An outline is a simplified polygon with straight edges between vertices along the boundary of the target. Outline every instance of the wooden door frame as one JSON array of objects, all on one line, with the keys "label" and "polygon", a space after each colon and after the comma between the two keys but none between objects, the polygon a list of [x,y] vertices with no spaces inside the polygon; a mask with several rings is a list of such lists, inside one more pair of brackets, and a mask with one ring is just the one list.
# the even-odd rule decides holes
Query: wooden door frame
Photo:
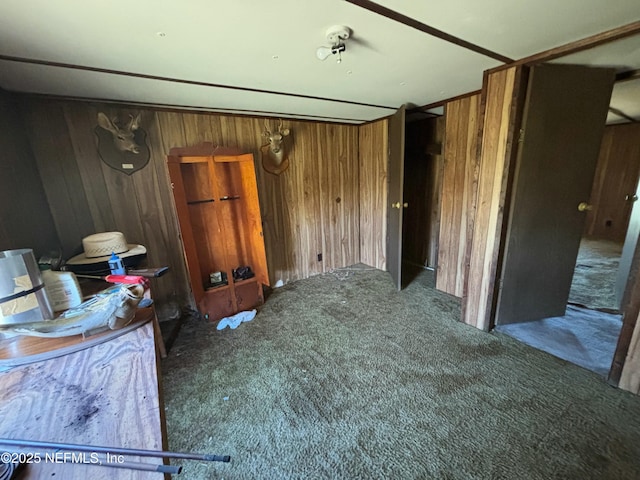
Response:
[{"label": "wooden door frame", "polygon": [[[584,234],[586,214],[575,207],[590,198],[615,74],[613,69],[574,65],[540,64],[531,69],[526,96],[526,105],[521,125],[514,127],[520,131],[514,181],[511,186],[510,213],[506,221],[507,233],[502,257],[503,265],[498,275],[499,283],[498,302],[493,320],[499,325],[518,323],[565,315],[580,242]],[[567,95],[566,87],[571,85],[571,94]],[[567,131],[571,132],[571,138],[567,140]]]},{"label": "wooden door frame", "polygon": [[[506,224],[510,209],[509,193],[512,189],[514,165],[518,146],[514,144],[515,130],[523,114],[528,68],[522,66],[515,84],[513,95],[512,113],[508,130],[510,137],[505,155],[505,172],[501,179],[501,195],[499,204],[494,206],[498,211],[499,220],[495,233],[497,241],[492,252],[484,252],[492,259],[489,271],[489,278],[483,280],[487,282],[486,296],[487,300],[487,311],[476,311],[478,318],[470,318],[468,311],[468,292],[473,239],[468,242],[466,256],[465,283],[462,304],[462,321],[486,331],[492,330],[495,326],[495,311],[497,299],[499,276],[502,266],[507,229]],[[634,333],[640,314],[640,243],[639,241],[634,254],[625,292],[625,296],[628,300],[627,304],[621,306],[623,317],[623,324],[617,344],[608,378],[609,384],[618,388]],[[481,100],[480,113],[479,144],[474,185],[476,200],[473,206],[473,226],[475,235],[477,209],[479,208],[477,196],[482,154],[482,140],[485,128],[486,95],[489,72],[485,72]]]},{"label": "wooden door frame", "polygon": [[623,316],[623,323],[612,362],[612,365],[608,377],[608,383],[614,386],[619,386],[620,381],[625,364],[631,345],[632,339],[640,313],[640,240],[636,246],[633,256],[629,276],[627,280],[624,296],[625,302],[620,308]]},{"label": "wooden door frame", "polygon": [[[486,70],[484,74],[479,116],[478,144],[474,174],[474,185],[472,211],[469,221],[473,234],[467,243],[462,301],[462,322],[485,331],[493,330],[497,300],[499,274],[502,268],[508,220],[510,209],[510,201],[516,162],[518,137],[515,132],[521,122],[526,97],[529,69],[525,66],[513,66],[514,76],[511,92],[503,92],[503,97],[498,99],[488,98],[489,89],[492,76],[508,75],[505,69],[492,74]],[[489,129],[486,123],[488,103],[491,102],[493,111],[502,110],[502,114],[507,117],[508,123],[505,137],[501,137],[500,126],[491,125]],[[499,142],[501,138],[504,143],[504,151],[494,151],[499,156],[488,158],[485,154],[485,145]],[[496,164],[501,161],[502,175],[495,179]],[[472,276],[479,278],[480,286],[472,286],[470,280]],[[478,237],[478,227],[485,229],[482,238]],[[487,185],[486,194],[481,191],[482,185]],[[487,161],[496,163],[485,168]],[[509,101],[509,108],[505,111],[504,104]],[[493,248],[488,247],[487,240],[491,240]],[[482,215],[477,214],[482,208]],[[498,82],[506,81],[506,77]]]},{"label": "wooden door frame", "polygon": [[[575,53],[620,40],[640,33],[640,20],[592,36],[521,59],[519,61],[499,66],[484,72],[482,88],[480,92],[471,92],[467,95],[481,93],[479,137],[474,185],[474,201],[470,222],[475,237],[476,220],[478,205],[478,184],[481,165],[486,102],[487,83],[489,75],[518,66],[522,68],[518,75],[527,75],[529,66],[563,57]],[[497,221],[500,226],[494,232],[498,239],[492,251],[479,252],[489,259],[489,278],[483,279],[487,283],[485,297],[489,306],[485,309],[475,309],[470,313],[470,303],[481,299],[476,294],[469,300],[469,280],[474,239],[470,238],[466,249],[461,321],[487,332],[495,327],[495,310],[497,299],[497,273],[501,270],[506,230],[504,222]],[[626,306],[620,306],[623,313],[623,326],[619,337],[608,380],[611,385],[618,387],[640,311],[640,240],[633,257],[625,295],[630,300]],[[505,153],[505,163],[506,173],[503,177],[500,188],[505,196],[512,183],[513,157],[515,149],[509,147]],[[516,121],[510,121],[509,134],[513,134],[513,123],[517,123],[517,116],[522,114],[524,103],[524,96],[514,91]],[[508,216],[509,202],[503,201],[498,205],[498,218]],[[420,111],[438,107],[459,97],[452,98],[419,107]],[[520,83],[516,81],[516,91]]]}]

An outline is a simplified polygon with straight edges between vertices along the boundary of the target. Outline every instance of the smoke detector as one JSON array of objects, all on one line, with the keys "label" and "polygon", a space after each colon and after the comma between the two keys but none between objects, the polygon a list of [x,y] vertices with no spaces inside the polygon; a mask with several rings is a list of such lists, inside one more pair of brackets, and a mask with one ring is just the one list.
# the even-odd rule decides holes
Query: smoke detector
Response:
[{"label": "smoke detector", "polygon": [[326,37],[331,46],[328,47],[324,46],[319,47],[316,52],[317,59],[324,60],[331,55],[337,55],[337,63],[341,63],[341,53],[345,51],[346,49],[344,42],[346,40],[351,36],[351,29],[348,27],[339,25],[335,25],[326,30]]}]

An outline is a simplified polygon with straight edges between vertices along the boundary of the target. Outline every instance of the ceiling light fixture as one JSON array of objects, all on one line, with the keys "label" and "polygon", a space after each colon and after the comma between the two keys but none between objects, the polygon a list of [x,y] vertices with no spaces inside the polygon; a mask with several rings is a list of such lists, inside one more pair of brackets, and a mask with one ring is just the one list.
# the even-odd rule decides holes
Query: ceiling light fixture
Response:
[{"label": "ceiling light fixture", "polygon": [[337,63],[341,63],[341,53],[345,51],[346,49],[344,42],[346,40],[351,36],[351,28],[344,26],[337,25],[329,28],[326,33],[327,39],[331,45],[330,47],[320,46],[316,52],[317,59],[324,60],[331,55],[337,55]]}]

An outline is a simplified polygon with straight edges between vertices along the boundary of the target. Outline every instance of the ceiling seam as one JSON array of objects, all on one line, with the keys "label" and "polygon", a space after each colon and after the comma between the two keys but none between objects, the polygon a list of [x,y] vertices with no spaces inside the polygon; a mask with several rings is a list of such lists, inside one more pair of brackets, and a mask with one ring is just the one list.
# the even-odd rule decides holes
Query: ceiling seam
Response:
[{"label": "ceiling seam", "polygon": [[640,121],[639,120],[626,114],[621,110],[610,106],[609,109],[610,112],[618,116],[627,120],[632,123],[637,123]]},{"label": "ceiling seam", "polygon": [[316,121],[313,119],[320,119],[330,123],[353,122],[361,123],[371,121],[366,119],[356,118],[347,118],[332,116],[310,115],[302,115],[301,119],[299,114],[280,112],[276,112],[256,110],[249,110],[237,108],[232,109],[228,108],[194,106],[178,104],[168,104],[136,101],[124,99],[112,99],[89,97],[79,97],[11,91],[13,93],[30,97],[38,97],[47,99],[77,101],[99,103],[122,104],[128,106],[139,106],[167,110],[175,109],[176,110],[199,111],[207,113],[220,113],[229,115],[242,116],[259,117],[263,116],[276,117],[280,116],[298,121]]},{"label": "ceiling seam", "polygon": [[[510,67],[553,60],[557,58],[619,40],[633,35],[640,34],[640,22],[634,22],[629,24],[625,25],[603,32],[563,45],[516,60],[510,65],[509,64],[493,68],[485,72],[490,74]],[[481,91],[464,94],[411,109],[417,111],[436,107],[457,99],[472,95]],[[616,82],[621,82],[637,79],[640,75],[640,70],[635,69],[616,73]],[[357,0],[345,0],[349,2]]]},{"label": "ceiling seam", "polygon": [[10,56],[4,55],[0,55],[0,60],[18,63],[22,63],[85,71],[152,80],[215,88],[244,91],[249,92],[285,96],[299,98],[332,102],[353,105],[392,110],[396,111],[396,107],[382,105],[370,104],[359,102],[308,95],[274,91],[244,87],[226,85],[200,81],[183,79],[131,72],[122,71],[103,68],[64,63]]},{"label": "ceiling seam", "polygon": [[440,39],[507,64],[514,62],[514,60],[508,57],[457,37],[418,21],[414,19],[369,0],[345,0],[347,2],[376,14],[380,15],[409,27],[416,29],[422,32]]},{"label": "ceiling seam", "polygon": [[602,32],[559,46],[516,60],[510,65],[499,66],[488,70],[489,74],[514,66],[535,64],[549,61],[590,49],[635,35],[640,34],[640,21],[637,21],[624,25]]}]

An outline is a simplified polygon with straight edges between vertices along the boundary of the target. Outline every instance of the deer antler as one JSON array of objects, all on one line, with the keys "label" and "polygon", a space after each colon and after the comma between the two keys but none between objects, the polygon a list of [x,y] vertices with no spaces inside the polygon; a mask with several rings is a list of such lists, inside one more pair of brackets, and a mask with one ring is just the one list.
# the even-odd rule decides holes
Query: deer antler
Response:
[{"label": "deer antler", "polygon": [[139,128],[140,114],[138,114],[135,118],[133,115],[129,115],[130,119],[130,120],[127,126],[126,125],[126,130],[131,131],[137,130]]}]

